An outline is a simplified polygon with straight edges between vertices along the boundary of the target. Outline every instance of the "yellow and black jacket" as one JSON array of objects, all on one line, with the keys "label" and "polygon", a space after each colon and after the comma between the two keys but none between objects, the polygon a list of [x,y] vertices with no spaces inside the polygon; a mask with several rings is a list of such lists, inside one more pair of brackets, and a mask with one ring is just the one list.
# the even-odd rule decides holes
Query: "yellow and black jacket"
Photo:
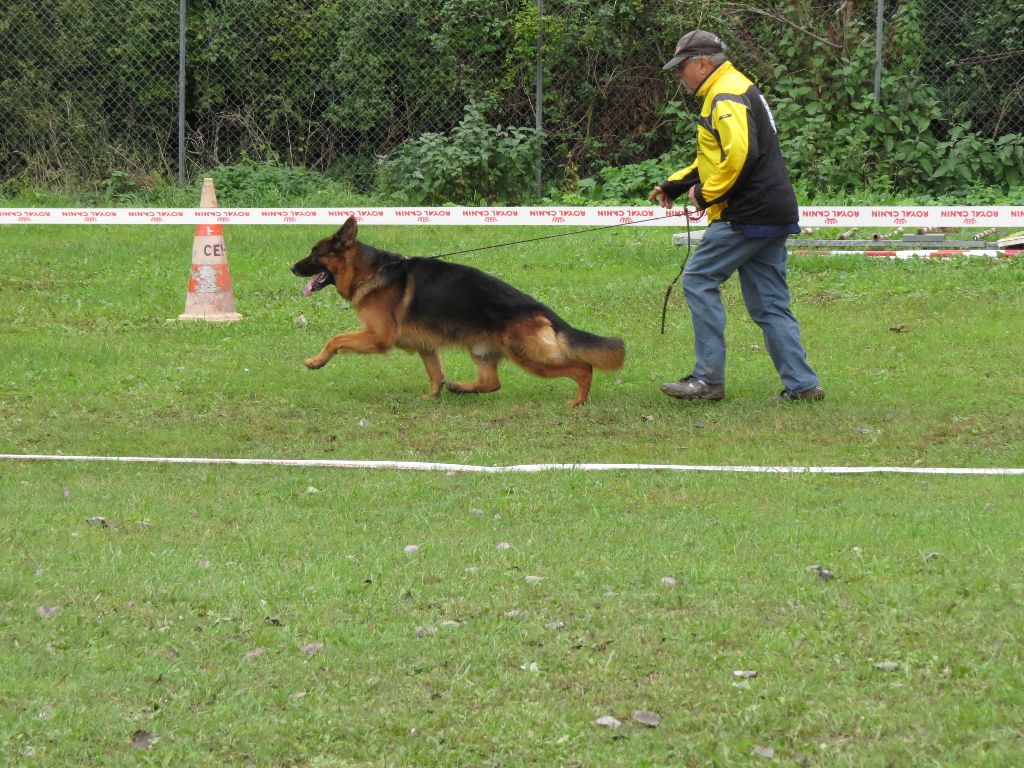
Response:
[{"label": "yellow and black jacket", "polygon": [[697,130],[698,148],[697,158],[692,164],[672,174],[660,186],[673,201],[696,184],[695,196],[702,209],[707,209],[708,223],[721,219],[739,225],[755,234],[757,229],[776,230],[783,225],[793,225],[788,231],[798,231],[799,213],[796,198],[781,152],[772,114],[762,94],[751,81],[726,60],[701,85],[696,94],[703,102]]}]

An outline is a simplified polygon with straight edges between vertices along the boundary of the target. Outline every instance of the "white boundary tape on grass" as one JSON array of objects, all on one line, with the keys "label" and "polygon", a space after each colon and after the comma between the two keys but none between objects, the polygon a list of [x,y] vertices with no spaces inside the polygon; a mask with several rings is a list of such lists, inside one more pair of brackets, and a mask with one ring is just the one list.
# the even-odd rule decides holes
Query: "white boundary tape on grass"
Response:
[{"label": "white boundary tape on grass", "polygon": [[139,463],[206,465],[274,466],[361,469],[383,469],[405,471],[440,471],[450,473],[534,473],[550,471],[648,471],[783,474],[911,474],[944,475],[1024,475],[1024,468],[917,467],[790,466],[694,465],[609,463],[556,463],[489,466],[410,461],[246,458],[184,457],[156,457],[20,454],[0,454],[0,460]]},{"label": "white boundary tape on grass", "polygon": [[[544,226],[581,225],[644,224],[679,227],[685,220],[683,207],[667,211],[654,206],[629,206],[469,207],[436,207],[234,208],[159,209],[123,208],[74,209],[70,208],[0,208],[0,224],[80,224],[91,225],[114,224],[204,224],[339,225],[352,215],[363,225],[540,225]],[[902,206],[806,206],[800,208],[800,225],[806,227],[1024,227],[1024,206]]]}]

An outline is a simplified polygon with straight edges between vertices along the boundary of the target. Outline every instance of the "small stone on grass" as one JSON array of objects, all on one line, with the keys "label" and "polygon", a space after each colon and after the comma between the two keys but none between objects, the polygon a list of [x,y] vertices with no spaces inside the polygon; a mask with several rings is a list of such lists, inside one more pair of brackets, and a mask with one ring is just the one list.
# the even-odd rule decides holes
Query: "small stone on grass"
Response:
[{"label": "small stone on grass", "polygon": [[656,728],[660,723],[662,718],[656,713],[648,711],[642,711],[638,710],[633,713],[633,720],[647,727]]}]

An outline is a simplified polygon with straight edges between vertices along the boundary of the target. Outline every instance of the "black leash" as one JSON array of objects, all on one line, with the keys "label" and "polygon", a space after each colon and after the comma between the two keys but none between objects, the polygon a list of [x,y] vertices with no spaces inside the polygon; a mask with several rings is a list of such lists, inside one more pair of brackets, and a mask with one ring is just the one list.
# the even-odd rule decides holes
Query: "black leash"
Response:
[{"label": "black leash", "polygon": [[[437,259],[497,248],[506,247],[555,238],[586,233],[670,218],[678,217],[678,214],[665,214],[667,215],[636,221],[630,221],[609,225],[584,229],[521,240],[433,255],[422,258],[429,259]],[[684,204],[682,217],[686,220],[687,250],[678,273],[668,285],[664,297],[661,319],[661,334],[664,336],[668,303],[675,283],[679,281],[682,276],[691,253],[692,246],[691,239],[691,217],[689,206]],[[699,218],[700,212],[693,218]]]},{"label": "black leash", "polygon": [[665,327],[668,303],[675,283],[679,281],[683,274],[687,263],[690,256],[692,247],[690,225],[691,220],[688,208],[688,206],[684,205],[684,216],[686,220],[687,250],[678,273],[668,285],[665,293],[661,318],[661,334],[665,335]]},{"label": "black leash", "polygon": [[[679,214],[667,214],[667,215],[635,221],[632,220],[615,224],[538,237],[457,251],[438,254],[421,258],[430,259],[437,259],[491,249],[511,246],[555,238],[580,234],[620,227],[646,223],[652,221],[678,217]],[[684,206],[683,216],[687,219],[687,230],[689,233],[689,214],[688,207]]]}]

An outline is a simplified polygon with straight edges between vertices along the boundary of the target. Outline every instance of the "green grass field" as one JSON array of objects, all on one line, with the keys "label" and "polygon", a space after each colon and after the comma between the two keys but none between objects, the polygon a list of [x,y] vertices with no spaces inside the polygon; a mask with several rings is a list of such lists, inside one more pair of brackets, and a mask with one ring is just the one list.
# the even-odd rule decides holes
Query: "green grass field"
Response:
[{"label": "green grass field", "polygon": [[[1024,542],[1020,534],[1024,477],[575,472],[493,476],[310,468],[181,466],[0,460],[0,671],[0,763],[12,765],[326,766],[603,765],[1010,766],[1024,762]],[[829,394],[822,404],[772,404],[780,385],[732,280],[723,291],[730,314],[728,399],[718,404],[685,404],[661,396],[656,385],[689,372],[692,338],[680,291],[674,293],[666,336],[658,334],[662,294],[682,255],[667,230],[623,228],[462,257],[532,293],[580,328],[625,338],[628,362],[619,373],[597,375],[588,406],[569,410],[572,382],[540,380],[506,364],[500,393],[426,399],[427,378],[416,356],[339,357],[315,373],[301,365],[331,334],[356,328],[355,314],[328,290],[306,300],[289,268],[325,230],[294,227],[231,228],[226,237],[241,324],[166,323],[184,309],[192,227],[4,227],[0,284],[0,453],[415,460],[479,464],[583,462],[831,466],[1024,467],[1024,260],[965,259],[934,263],[800,256],[791,262],[791,287],[806,346]],[[365,228],[361,239],[413,256],[537,236],[538,229]],[[463,351],[443,356],[449,379],[471,378],[476,369]],[[633,720],[636,710],[660,715],[657,728]],[[594,723],[606,714],[623,723],[613,730]]]}]

